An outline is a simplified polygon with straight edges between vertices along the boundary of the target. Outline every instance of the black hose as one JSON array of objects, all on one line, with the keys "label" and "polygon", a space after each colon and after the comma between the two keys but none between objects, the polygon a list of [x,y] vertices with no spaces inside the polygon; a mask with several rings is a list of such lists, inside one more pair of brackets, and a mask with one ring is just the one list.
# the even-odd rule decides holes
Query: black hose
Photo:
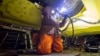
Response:
[{"label": "black hose", "polygon": [[72,20],[71,17],[68,16],[68,17],[70,20],[72,27],[72,40],[74,37],[74,25]]}]

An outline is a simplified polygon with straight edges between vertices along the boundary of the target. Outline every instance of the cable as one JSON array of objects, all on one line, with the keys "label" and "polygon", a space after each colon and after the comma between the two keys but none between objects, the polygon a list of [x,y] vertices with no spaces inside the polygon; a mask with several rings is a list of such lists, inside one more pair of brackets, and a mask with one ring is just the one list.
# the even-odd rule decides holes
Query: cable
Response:
[{"label": "cable", "polygon": [[77,19],[86,23],[92,24],[96,24],[100,23],[100,20],[99,20],[96,22],[89,22],[82,19]]},{"label": "cable", "polygon": [[61,30],[59,29],[60,32],[62,32],[66,30],[67,30],[67,29],[71,22],[72,28],[72,38],[74,38],[74,25],[72,20],[67,14],[64,18],[64,19],[68,17],[69,20],[70,18],[70,21],[66,27],[64,28],[66,29]]},{"label": "cable", "polygon": [[58,29],[61,33],[62,32],[66,30],[70,24],[70,21],[67,26],[62,30]]},{"label": "cable", "polygon": [[[63,25],[66,27],[62,30],[58,29],[61,33],[62,32],[66,30],[70,24],[70,23],[69,21],[67,25]],[[67,15],[66,16],[65,15],[63,19],[62,22],[67,19]],[[65,24],[68,22],[64,23]]]},{"label": "cable", "polygon": [[73,20],[73,22],[81,21],[89,24],[96,24],[100,23],[100,20],[99,20],[96,22],[91,22],[78,18],[72,18]]},{"label": "cable", "polygon": [[68,15],[68,17],[70,20],[72,27],[72,38],[74,38],[74,25],[72,20]]}]

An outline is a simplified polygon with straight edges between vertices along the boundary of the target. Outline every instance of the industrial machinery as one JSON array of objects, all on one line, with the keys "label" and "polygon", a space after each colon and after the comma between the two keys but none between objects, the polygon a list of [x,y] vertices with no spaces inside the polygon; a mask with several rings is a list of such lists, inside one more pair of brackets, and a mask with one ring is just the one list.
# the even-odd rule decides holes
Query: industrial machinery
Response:
[{"label": "industrial machinery", "polygon": [[84,46],[85,51],[90,52],[90,51],[99,52],[100,50],[100,39],[98,34],[94,35],[89,35],[85,37]]},{"label": "industrial machinery", "polygon": [[[89,1],[81,0],[83,1],[79,0],[63,0],[65,1],[62,1],[66,3],[61,3],[57,2],[57,4],[55,4],[54,10],[55,8],[55,6],[58,10],[58,11],[62,13],[62,14],[66,14],[70,17],[71,17],[74,22],[73,21],[74,27],[74,35],[79,36],[77,35],[93,34],[99,34],[99,16],[100,18],[99,11],[99,4],[100,6],[99,2],[98,4],[99,0],[94,0],[90,1],[90,0]],[[0,0],[0,21],[3,22],[14,24],[17,24],[18,25],[30,27],[34,29],[39,30],[39,27],[40,29],[42,19],[40,18],[42,18],[41,11],[42,6],[37,3],[33,2],[35,1],[40,2],[37,0]],[[73,35],[71,34],[72,32],[71,27],[72,29],[71,25],[70,23],[68,28],[67,29],[65,25],[62,29],[66,29],[62,32],[62,35],[67,36],[69,36]],[[52,4],[52,1],[50,1],[49,2],[50,3]],[[55,1],[56,3],[57,0],[54,0],[53,2]],[[47,1],[43,0],[46,2],[47,2],[49,1]],[[61,6],[58,4],[62,4]],[[40,0],[41,3],[42,0]],[[56,5],[58,5],[60,6],[56,6]],[[59,11],[62,10],[64,11]],[[62,6],[63,5],[65,6]],[[67,26],[67,23],[66,24]]]},{"label": "industrial machinery", "polygon": [[[63,16],[67,16],[66,19],[67,17],[66,21],[67,21],[65,25],[62,27],[58,29],[61,31],[62,36],[71,37],[76,36],[74,37],[78,36],[77,37],[85,35],[100,34],[100,28],[99,30],[100,26],[100,0],[58,0],[60,1],[56,0],[0,0],[0,27],[7,29],[18,31],[24,32],[24,34],[28,34],[29,39],[31,40],[30,32],[32,30],[39,30],[41,26],[42,16],[41,10],[44,4],[47,4],[51,6],[52,7],[52,11],[53,17],[58,17],[60,21],[65,17]],[[31,44],[31,41],[30,42],[30,49],[32,49],[33,48]],[[17,24],[17,28],[16,26]]]}]

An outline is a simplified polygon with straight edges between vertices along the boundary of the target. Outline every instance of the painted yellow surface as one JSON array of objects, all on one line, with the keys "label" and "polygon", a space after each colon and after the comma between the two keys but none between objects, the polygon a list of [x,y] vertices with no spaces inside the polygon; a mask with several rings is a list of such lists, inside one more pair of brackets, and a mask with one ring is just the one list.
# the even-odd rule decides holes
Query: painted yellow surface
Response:
[{"label": "painted yellow surface", "polygon": [[[89,22],[98,22],[96,21],[100,20],[100,2],[99,4],[100,0],[82,0],[84,5],[85,5],[83,9],[76,15],[71,18],[79,18]],[[100,23],[98,24],[89,24],[81,21],[78,21],[73,23],[74,25],[74,29],[75,31],[74,32],[75,36],[87,35],[90,34],[90,35],[95,34],[100,34]],[[66,31],[65,29],[65,31],[61,34],[67,36],[71,36],[72,34],[72,29],[71,24]]]},{"label": "painted yellow surface", "polygon": [[93,16],[100,19],[100,2],[99,4],[100,0],[82,0],[87,10],[84,14],[87,15]]},{"label": "painted yellow surface", "polygon": [[[9,23],[21,25],[31,27],[35,29],[39,29],[41,25],[42,17],[41,13],[41,9],[39,8],[34,4],[27,0],[3,0],[2,6],[0,6],[0,11],[4,12],[3,13],[3,18],[1,15],[0,17],[0,21],[8,22]],[[93,22],[98,22],[96,21],[100,20],[100,0],[82,0],[84,5],[85,5],[84,7],[79,13],[72,17],[73,18],[78,18],[82,19],[86,21]],[[89,34],[100,34],[100,30],[99,27],[100,29],[100,24],[90,24],[80,21],[76,21],[78,22],[74,22],[74,28],[75,36],[77,36]],[[71,36],[72,31],[71,24],[66,31],[65,29],[65,31],[61,34],[67,36]]]},{"label": "painted yellow surface", "polygon": [[[1,21],[5,21],[13,24],[18,24],[32,27],[36,29],[39,29],[41,25],[42,15],[41,16],[41,11],[40,10],[42,9],[39,8],[34,4],[27,0],[3,0],[3,2],[0,10],[1,10],[5,18],[6,16],[6,19],[4,19],[4,18],[0,16],[1,18],[0,19]],[[8,16],[8,20],[7,18]]]}]

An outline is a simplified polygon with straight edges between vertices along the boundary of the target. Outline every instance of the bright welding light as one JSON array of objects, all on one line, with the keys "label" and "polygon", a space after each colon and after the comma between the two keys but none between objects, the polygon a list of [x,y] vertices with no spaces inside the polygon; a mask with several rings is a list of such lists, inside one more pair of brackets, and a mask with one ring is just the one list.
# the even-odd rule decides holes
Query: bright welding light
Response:
[{"label": "bright welding light", "polygon": [[66,12],[67,10],[67,8],[63,7],[62,7],[59,12],[62,13]]},{"label": "bright welding light", "polygon": [[53,14],[56,12],[53,10],[50,12]]}]

